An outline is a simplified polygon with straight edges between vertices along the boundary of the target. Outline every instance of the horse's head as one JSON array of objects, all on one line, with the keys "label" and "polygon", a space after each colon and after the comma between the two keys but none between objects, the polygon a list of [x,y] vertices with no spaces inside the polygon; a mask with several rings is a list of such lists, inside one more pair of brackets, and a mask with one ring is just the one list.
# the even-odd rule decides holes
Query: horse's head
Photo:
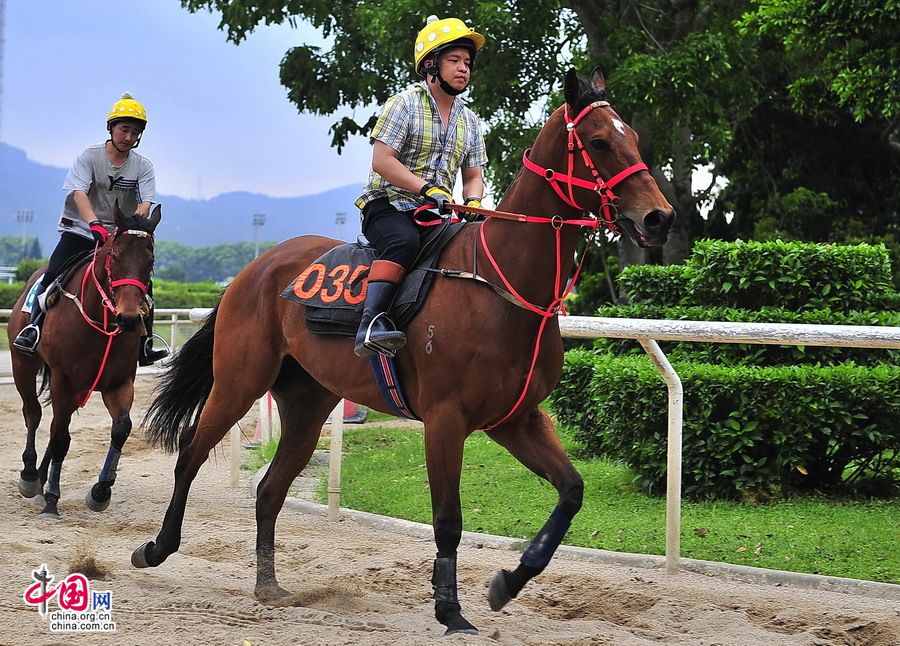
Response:
[{"label": "horse's head", "polygon": [[105,286],[114,304],[117,324],[125,332],[137,329],[147,311],[144,300],[144,295],[148,288],[154,261],[154,246],[153,233],[161,218],[161,208],[158,204],[146,218],[137,215],[125,216],[116,204],[115,213],[116,229],[100,250],[96,262],[105,267],[107,279]]},{"label": "horse's head", "polygon": [[580,80],[574,69],[570,69],[565,78],[564,89],[566,105],[560,108],[558,117],[564,121],[566,129],[568,164],[574,160],[574,165],[568,167],[573,176],[581,180],[580,186],[589,186],[596,194],[587,196],[585,190],[573,189],[577,204],[589,211],[596,212],[620,233],[624,229],[639,246],[662,246],[667,240],[669,231],[675,219],[675,212],[642,162],[636,133],[619,116],[606,100],[605,78],[597,67],[592,73],[589,85]]}]

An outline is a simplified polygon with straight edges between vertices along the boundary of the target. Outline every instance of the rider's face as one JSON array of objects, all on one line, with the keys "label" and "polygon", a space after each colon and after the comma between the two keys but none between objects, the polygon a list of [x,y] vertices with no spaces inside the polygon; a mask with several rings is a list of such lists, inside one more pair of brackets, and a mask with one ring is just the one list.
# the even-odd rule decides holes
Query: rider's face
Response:
[{"label": "rider's face", "polygon": [[460,90],[464,89],[469,83],[471,72],[471,57],[468,49],[464,47],[456,47],[443,52],[439,58],[438,62],[440,75],[449,85],[455,89]]},{"label": "rider's face", "polygon": [[138,144],[143,128],[137,122],[127,121],[120,121],[113,126],[111,133],[112,144],[119,150],[129,150]]}]

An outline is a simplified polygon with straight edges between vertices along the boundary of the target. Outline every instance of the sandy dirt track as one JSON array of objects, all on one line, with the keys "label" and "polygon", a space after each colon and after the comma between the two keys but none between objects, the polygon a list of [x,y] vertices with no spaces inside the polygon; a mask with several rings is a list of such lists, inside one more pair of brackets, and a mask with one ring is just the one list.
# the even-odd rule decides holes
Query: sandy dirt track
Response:
[{"label": "sandy dirt track", "polygon": [[[479,636],[442,637],[443,628],[433,619],[430,580],[434,543],[368,527],[348,519],[330,524],[325,518],[285,510],[278,523],[277,566],[281,585],[297,594],[280,607],[262,605],[253,598],[255,525],[254,504],[245,474],[241,488],[230,489],[227,451],[220,448],[202,470],[191,493],[180,552],[157,569],[137,570],[130,565],[130,554],[140,544],[156,536],[171,493],[174,458],[146,445],[137,430],[126,445],[109,509],[98,514],[85,508],[83,497],[99,471],[108,443],[108,417],[98,396],[74,419],[71,448],[63,470],[59,522],[38,518],[42,502],[22,498],[16,490],[25,433],[15,388],[0,385],[0,411],[4,424],[6,449],[0,458],[0,513],[3,530],[0,534],[0,644],[115,644],[120,646],[158,644],[352,644],[401,646],[415,644],[606,644],[620,646],[659,644],[744,646],[817,645],[897,646],[900,642],[900,602],[848,595],[728,582],[692,574],[668,576],[660,571],[599,565],[559,557],[499,614],[488,610],[485,586],[498,567],[514,568],[518,553],[463,544],[459,554],[460,595],[465,616],[481,630]],[[31,573],[44,562],[58,582],[69,572],[95,570],[91,590],[111,590],[115,634],[51,633],[47,622],[21,596],[32,582]],[[138,421],[153,387],[152,377],[141,376],[133,418]],[[39,439],[42,451],[50,418],[47,410]],[[252,416],[244,427],[253,429]]]}]

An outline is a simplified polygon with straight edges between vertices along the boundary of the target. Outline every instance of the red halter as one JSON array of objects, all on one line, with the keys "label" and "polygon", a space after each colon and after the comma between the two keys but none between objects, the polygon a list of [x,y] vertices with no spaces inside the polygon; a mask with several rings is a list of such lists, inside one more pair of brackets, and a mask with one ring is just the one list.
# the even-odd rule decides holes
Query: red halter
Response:
[{"label": "red halter", "polygon": [[[529,159],[530,148],[523,153],[523,163],[526,168],[547,179],[553,189],[566,204],[582,211],[588,211],[577,203],[574,194],[574,186],[596,191],[601,197],[600,215],[612,233],[621,234],[622,230],[617,221],[619,198],[613,193],[612,188],[631,175],[643,171],[650,172],[645,163],[635,164],[626,168],[607,181],[602,179],[575,128],[584,117],[594,108],[611,106],[607,101],[596,101],[586,106],[572,121],[569,116],[568,103],[564,106],[567,134],[567,174],[563,175],[549,168],[544,168]],[[592,174],[593,182],[573,176],[575,153],[576,147],[581,154],[584,164]],[[559,183],[564,182],[568,188],[567,194]]]},{"label": "red halter", "polygon": [[[83,276],[81,287],[81,297],[84,298],[88,277],[90,276],[103,304],[103,323],[96,322],[87,315],[78,299],[74,299],[84,319],[89,326],[107,337],[106,346],[98,372],[91,387],[84,393],[77,396],[76,401],[80,407],[85,406],[100,380],[106,364],[114,337],[121,333],[121,328],[115,326],[112,330],[108,330],[109,320],[109,313],[115,313],[116,309],[111,297],[106,292],[95,274],[96,262],[92,259]],[[148,284],[133,278],[126,278],[113,281],[109,279],[111,270],[111,258],[107,253],[105,265],[106,274],[110,292],[120,285],[133,285],[139,288],[145,295],[148,290]],[[134,235],[142,237],[152,237],[151,233],[136,229],[127,229],[117,235]],[[97,243],[94,250],[95,258],[99,247]]]}]

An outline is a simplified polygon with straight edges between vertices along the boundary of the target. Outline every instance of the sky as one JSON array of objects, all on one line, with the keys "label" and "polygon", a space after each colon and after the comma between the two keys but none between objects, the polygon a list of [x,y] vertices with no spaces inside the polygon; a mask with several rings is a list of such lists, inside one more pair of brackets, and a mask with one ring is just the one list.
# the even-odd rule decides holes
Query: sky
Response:
[{"label": "sky", "polygon": [[190,13],[176,0],[6,0],[5,35],[0,113],[0,141],[24,150],[30,160],[67,169],[83,147],[106,140],[105,122],[110,106],[128,90],[148,111],[148,125],[138,151],[153,160],[159,194],[204,199],[228,191],[247,191],[285,197],[313,194],[366,179],[371,160],[371,147],[363,137],[353,137],[340,156],[330,145],[329,127],[336,117],[299,114],[279,81],[279,63],[288,49],[301,43],[324,44],[322,36],[310,26],[262,26],[238,46],[226,41],[225,33],[217,29],[220,14]]}]

